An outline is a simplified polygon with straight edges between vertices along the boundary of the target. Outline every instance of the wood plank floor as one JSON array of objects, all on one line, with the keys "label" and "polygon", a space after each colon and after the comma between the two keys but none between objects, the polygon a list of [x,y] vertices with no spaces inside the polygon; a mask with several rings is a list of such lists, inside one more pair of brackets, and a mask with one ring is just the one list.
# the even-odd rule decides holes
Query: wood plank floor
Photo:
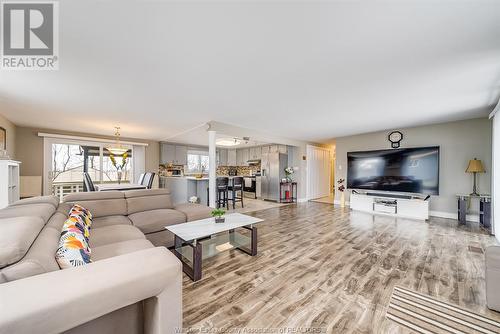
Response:
[{"label": "wood plank floor", "polygon": [[410,333],[411,331],[384,318],[394,285],[399,285],[424,293],[500,320],[500,314],[488,310],[485,305],[484,255],[480,250],[496,242],[494,238],[481,231],[476,224],[458,227],[456,220],[432,218],[429,223],[383,216],[376,216],[334,207],[328,204],[309,202],[269,209],[248,214],[265,219],[259,226],[259,254],[254,258],[236,250],[224,252],[206,261],[203,266],[203,279],[195,284],[184,275],[184,327],[196,330],[222,332],[236,328],[266,329],[283,328],[313,328],[325,333]]}]

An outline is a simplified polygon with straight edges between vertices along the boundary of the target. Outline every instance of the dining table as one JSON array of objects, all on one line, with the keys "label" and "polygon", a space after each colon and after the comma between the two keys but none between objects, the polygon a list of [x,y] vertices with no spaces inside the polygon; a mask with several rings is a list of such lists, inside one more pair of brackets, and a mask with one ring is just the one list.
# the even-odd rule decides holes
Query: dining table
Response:
[{"label": "dining table", "polygon": [[117,191],[137,190],[145,189],[148,188],[144,185],[138,184],[124,183],[118,184],[120,183],[108,183],[104,184],[101,184],[95,185],[96,190],[99,191],[114,191],[119,190]]}]

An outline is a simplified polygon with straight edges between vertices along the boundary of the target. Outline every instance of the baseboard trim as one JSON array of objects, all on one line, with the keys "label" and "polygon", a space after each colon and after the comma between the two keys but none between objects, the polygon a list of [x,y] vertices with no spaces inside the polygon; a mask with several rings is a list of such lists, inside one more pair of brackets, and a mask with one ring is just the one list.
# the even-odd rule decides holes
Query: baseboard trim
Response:
[{"label": "baseboard trim", "polygon": [[299,198],[298,200],[297,198],[297,203],[303,203],[308,201],[307,198]]},{"label": "baseboard trim", "polygon": [[[432,211],[432,209],[429,213],[430,216],[442,218],[454,219],[457,220],[457,213],[444,212],[440,211]],[[476,215],[467,215],[466,218],[467,221],[476,222],[476,223],[479,222],[479,215],[475,214]]]}]

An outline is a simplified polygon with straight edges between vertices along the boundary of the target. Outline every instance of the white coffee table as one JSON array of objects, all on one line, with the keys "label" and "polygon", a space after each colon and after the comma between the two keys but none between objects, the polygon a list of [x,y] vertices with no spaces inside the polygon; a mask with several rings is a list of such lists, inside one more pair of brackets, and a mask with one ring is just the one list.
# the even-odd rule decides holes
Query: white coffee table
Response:
[{"label": "white coffee table", "polygon": [[[257,255],[257,228],[253,225],[264,221],[261,219],[238,213],[225,214],[225,223],[215,223],[214,218],[210,218],[174,225],[164,227],[175,235],[175,245],[172,251],[183,263],[183,271],[194,281],[200,280],[202,276],[202,260],[213,256],[223,251],[231,249],[238,249],[252,256]],[[241,234],[235,230],[242,228],[250,231],[249,236]]]}]

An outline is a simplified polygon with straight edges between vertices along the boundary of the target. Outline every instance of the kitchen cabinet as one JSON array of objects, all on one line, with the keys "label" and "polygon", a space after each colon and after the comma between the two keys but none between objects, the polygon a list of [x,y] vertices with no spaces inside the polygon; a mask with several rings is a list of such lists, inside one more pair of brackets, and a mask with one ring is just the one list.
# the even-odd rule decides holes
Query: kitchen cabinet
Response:
[{"label": "kitchen cabinet", "polygon": [[247,162],[249,159],[249,149],[237,149],[236,152],[236,160],[237,166],[247,166]]},{"label": "kitchen cabinet", "polygon": [[287,154],[288,153],[288,149],[286,145],[278,145],[278,149],[279,153]]},{"label": "kitchen cabinet", "polygon": [[252,160],[261,159],[261,147],[251,147],[253,148],[249,148],[249,159]]},{"label": "kitchen cabinet", "polygon": [[182,165],[186,165],[187,163],[187,146],[177,145],[175,147],[175,164]]},{"label": "kitchen cabinet", "polygon": [[230,166],[236,166],[237,164],[237,153],[236,149],[228,149],[227,152],[227,165]]},{"label": "kitchen cabinet", "polygon": [[162,164],[166,164],[170,163],[178,165],[187,165],[187,146],[162,143],[161,146],[161,154],[160,161]]},{"label": "kitchen cabinet", "polygon": [[161,158],[160,160],[162,164],[173,163],[175,160],[175,154],[176,150],[175,149],[175,145],[168,144],[162,143],[161,146]]},{"label": "kitchen cabinet", "polygon": [[221,166],[227,166],[228,164],[228,150],[224,149],[219,149],[218,152],[218,165]]},{"label": "kitchen cabinet", "polygon": [[264,145],[266,146],[262,146],[261,149],[261,154],[263,154],[270,153],[269,148],[270,150],[270,146],[268,145]]}]

